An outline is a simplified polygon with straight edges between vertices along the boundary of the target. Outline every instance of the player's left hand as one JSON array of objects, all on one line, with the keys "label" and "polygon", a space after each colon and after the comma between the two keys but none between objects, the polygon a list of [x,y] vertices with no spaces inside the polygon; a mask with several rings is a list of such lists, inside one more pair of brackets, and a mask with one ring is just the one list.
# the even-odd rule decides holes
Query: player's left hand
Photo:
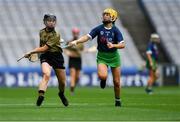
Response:
[{"label": "player's left hand", "polygon": [[108,42],[107,44],[108,48],[111,48],[109,49],[114,48],[114,45],[110,42]]}]

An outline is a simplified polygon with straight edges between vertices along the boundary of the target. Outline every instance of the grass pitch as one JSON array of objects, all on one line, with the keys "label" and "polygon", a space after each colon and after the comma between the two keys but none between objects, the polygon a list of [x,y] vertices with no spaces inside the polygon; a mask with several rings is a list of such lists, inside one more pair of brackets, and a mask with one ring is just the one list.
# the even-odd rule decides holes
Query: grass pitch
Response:
[{"label": "grass pitch", "polygon": [[57,94],[58,92],[57,88],[48,88],[45,97],[45,101],[41,107],[37,107],[35,106],[37,95],[37,88],[0,88],[0,121],[10,120],[14,120],[31,121],[37,120],[42,121],[46,120],[51,121],[55,120],[68,121],[74,120],[79,121],[92,121],[90,120],[99,121],[105,121],[128,120],[137,120],[135,121],[144,120],[142,121],[149,120],[180,120],[180,87],[160,87],[154,88],[154,95],[148,95],[144,92],[144,88],[135,88],[131,87],[127,88],[122,88],[122,107],[118,108],[114,106],[114,97],[113,88],[106,88],[103,90],[99,88],[95,87],[89,87],[79,88],[77,87],[75,94],[71,96],[68,89],[66,89],[66,95],[68,99],[70,104],[68,107],[64,107],[60,101]]}]

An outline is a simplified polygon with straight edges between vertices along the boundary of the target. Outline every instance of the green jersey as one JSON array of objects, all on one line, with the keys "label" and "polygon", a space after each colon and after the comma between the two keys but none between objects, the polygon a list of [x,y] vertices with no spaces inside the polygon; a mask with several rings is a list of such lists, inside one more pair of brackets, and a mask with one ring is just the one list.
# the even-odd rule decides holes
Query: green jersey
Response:
[{"label": "green jersey", "polygon": [[40,30],[39,37],[40,35],[40,47],[45,46],[43,45],[47,45],[49,47],[48,52],[62,52],[62,50],[60,46],[60,34],[55,31],[56,30],[51,31],[47,31],[44,27],[44,29]]}]

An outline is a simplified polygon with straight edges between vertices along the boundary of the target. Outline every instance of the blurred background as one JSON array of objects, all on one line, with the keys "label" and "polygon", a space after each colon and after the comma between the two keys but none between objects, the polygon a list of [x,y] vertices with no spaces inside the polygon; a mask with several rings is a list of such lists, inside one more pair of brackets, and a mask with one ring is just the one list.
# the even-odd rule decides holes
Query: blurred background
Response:
[{"label": "blurred background", "polygon": [[[74,27],[79,27],[81,35],[89,33],[92,28],[102,23],[101,20],[102,13],[105,8],[110,7],[115,8],[119,13],[118,20],[116,21],[116,25],[121,31],[124,37],[126,45],[126,48],[119,51],[121,55],[122,65],[121,67],[122,71],[122,77],[121,82],[122,86],[144,86],[147,84],[148,72],[144,67],[147,44],[148,44],[151,33],[159,33],[161,40],[161,44],[159,46],[160,54],[158,63],[159,63],[160,78],[155,85],[161,86],[164,85],[174,85],[178,86],[180,83],[179,77],[180,73],[179,69],[180,65],[180,0],[0,0],[0,76],[0,87],[15,87],[19,86],[22,87],[37,86],[41,78],[40,62],[32,63],[25,59],[24,59],[19,62],[16,60],[26,52],[38,46],[39,46],[39,30],[44,28],[43,19],[44,14],[51,13],[57,16],[57,25],[56,30],[60,32],[61,36],[66,42],[72,38],[71,29]],[[99,84],[96,72],[96,53],[83,53],[83,69],[81,73],[81,77],[79,83],[80,86],[98,86]],[[52,72],[52,77],[49,86],[57,86],[57,80]],[[96,39],[95,39],[84,44],[86,48],[96,45]],[[112,87],[112,78],[110,74],[108,77],[108,85]],[[67,85],[69,85],[69,71],[67,68]],[[67,57],[64,53],[65,60],[65,64],[67,67]]]}]

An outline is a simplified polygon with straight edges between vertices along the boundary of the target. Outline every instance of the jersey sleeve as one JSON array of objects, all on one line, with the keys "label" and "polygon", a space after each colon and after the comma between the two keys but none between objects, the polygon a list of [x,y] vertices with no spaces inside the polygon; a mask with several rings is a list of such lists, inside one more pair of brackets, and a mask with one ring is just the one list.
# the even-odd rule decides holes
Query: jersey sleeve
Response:
[{"label": "jersey sleeve", "polygon": [[124,38],[123,38],[122,34],[118,28],[115,29],[116,35],[116,39],[119,44],[120,41],[120,43],[124,42]]},{"label": "jersey sleeve", "polygon": [[99,26],[98,26],[94,28],[93,28],[88,35],[91,39],[93,39],[98,35],[99,31]]},{"label": "jersey sleeve", "polygon": [[40,30],[39,33],[39,46],[41,47],[43,42],[42,41],[42,30]]},{"label": "jersey sleeve", "polygon": [[148,54],[152,54],[151,46],[150,42],[147,47],[146,52]]},{"label": "jersey sleeve", "polygon": [[60,35],[58,34],[56,35],[52,34],[49,38],[47,42],[46,43],[47,46],[50,47],[54,47],[52,46],[56,45],[57,41],[60,41]]},{"label": "jersey sleeve", "polygon": [[39,31],[39,46],[41,46],[41,31]]}]

